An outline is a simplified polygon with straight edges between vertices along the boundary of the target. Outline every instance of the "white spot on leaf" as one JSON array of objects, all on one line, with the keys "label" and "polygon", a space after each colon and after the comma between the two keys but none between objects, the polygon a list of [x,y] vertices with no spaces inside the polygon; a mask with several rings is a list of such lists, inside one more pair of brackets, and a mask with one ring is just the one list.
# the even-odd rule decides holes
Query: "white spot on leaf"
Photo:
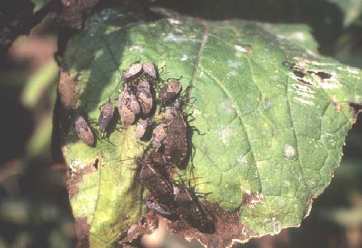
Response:
[{"label": "white spot on leaf", "polygon": [[290,34],[290,38],[293,39],[301,41],[305,41],[306,39],[306,37],[304,33],[302,32],[294,32]]},{"label": "white spot on leaf", "polygon": [[316,90],[314,85],[315,83],[314,81],[309,79],[310,78],[303,78],[303,81],[300,81],[300,78],[296,76],[293,73],[287,74],[292,78],[298,82],[294,84],[291,87],[296,95],[294,98],[299,102],[303,104],[310,105],[314,105],[313,99],[314,100],[315,98]]},{"label": "white spot on leaf", "polygon": [[168,18],[169,23],[175,25],[183,24],[182,23],[180,20],[172,18]]},{"label": "white spot on leaf", "polygon": [[348,66],[346,67],[338,67],[338,69],[342,70],[346,70],[348,72],[353,74],[357,74],[357,76],[360,72],[359,69]]},{"label": "white spot on leaf", "polygon": [[84,168],[85,167],[85,163],[79,160],[71,160],[69,164],[69,168],[71,171],[73,173]]},{"label": "white spot on leaf", "polygon": [[296,150],[295,147],[289,144],[285,144],[284,147],[284,155],[287,159],[291,159],[295,158],[296,154]]},{"label": "white spot on leaf", "polygon": [[314,104],[314,102],[301,97],[296,97],[295,99],[300,103],[304,105],[306,105],[313,106]]},{"label": "white spot on leaf", "polygon": [[168,33],[164,39],[164,41],[169,42],[174,42],[179,43],[187,41],[191,40],[186,37],[187,36],[177,35],[173,33]]},{"label": "white spot on leaf", "polygon": [[272,106],[273,105],[270,99],[265,99],[264,103],[263,101],[263,106],[265,110],[270,109]]},{"label": "white spot on leaf", "polygon": [[246,53],[249,51],[248,49],[243,47],[239,45],[234,45],[234,47],[237,52]]},{"label": "white spot on leaf", "polygon": [[235,111],[235,109],[232,102],[229,100],[224,100],[222,103],[221,105],[220,103],[221,109],[222,112],[230,113],[234,113]]},{"label": "white spot on leaf", "polygon": [[275,233],[279,233],[281,230],[281,224],[279,220],[278,222],[274,216],[272,219],[273,232]]},{"label": "white spot on leaf", "polygon": [[229,60],[228,59],[227,64],[230,68],[236,70],[234,69],[238,69],[240,65],[239,62],[238,62],[234,60]]},{"label": "white spot on leaf", "polygon": [[187,61],[189,59],[188,55],[184,54],[183,54],[181,58],[181,61]]},{"label": "white spot on leaf", "polygon": [[228,144],[230,139],[232,135],[232,129],[229,127],[225,127],[220,130],[219,130],[218,134],[221,141],[224,145]]},{"label": "white spot on leaf", "polygon": [[246,165],[248,161],[247,162],[247,158],[246,154],[242,153],[244,154],[240,154],[242,155],[238,156],[237,161],[240,165]]},{"label": "white spot on leaf", "polygon": [[321,88],[326,89],[335,89],[340,87],[340,85],[336,83],[332,82],[321,82],[320,84]]},{"label": "white spot on leaf", "polygon": [[143,52],[144,50],[145,49],[141,46],[137,45],[134,45],[130,47],[129,50],[133,52]]}]

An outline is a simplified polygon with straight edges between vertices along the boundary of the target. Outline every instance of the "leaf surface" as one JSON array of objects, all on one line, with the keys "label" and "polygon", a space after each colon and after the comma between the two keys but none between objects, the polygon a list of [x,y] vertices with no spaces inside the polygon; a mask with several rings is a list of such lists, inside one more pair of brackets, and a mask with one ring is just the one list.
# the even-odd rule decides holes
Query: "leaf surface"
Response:
[{"label": "leaf surface", "polygon": [[[88,114],[90,121],[98,118],[100,105],[117,96],[121,86],[121,72],[137,61],[152,62],[157,65],[162,79],[181,77],[184,88],[191,86],[192,100],[187,109],[194,119],[190,124],[200,131],[193,133],[192,142],[194,149],[192,163],[184,174],[209,203],[216,204],[226,210],[236,213],[242,230],[232,237],[224,237],[225,244],[235,237],[244,241],[252,237],[279,233],[282,228],[298,226],[309,213],[313,199],[323,192],[332,179],[334,171],[340,162],[345,138],[355,119],[350,103],[360,104],[362,95],[361,72],[357,69],[343,65],[332,59],[317,55],[316,44],[304,25],[275,25],[237,20],[223,21],[208,21],[175,15],[150,22],[135,22],[132,14],[125,14],[121,11],[108,9],[90,18],[84,32],[74,37],[68,45],[65,55],[64,65],[77,80],[77,107]],[[122,231],[141,217],[143,205],[140,186],[134,181],[135,161],[131,159],[140,155],[145,146],[136,141],[133,127],[120,132],[114,131],[110,136],[110,143],[100,139],[95,148],[88,147],[76,139],[72,131],[66,136],[63,150],[68,164],[78,176],[77,189],[70,197],[75,218],[86,217],[91,236],[91,243],[96,247],[112,243]]]}]

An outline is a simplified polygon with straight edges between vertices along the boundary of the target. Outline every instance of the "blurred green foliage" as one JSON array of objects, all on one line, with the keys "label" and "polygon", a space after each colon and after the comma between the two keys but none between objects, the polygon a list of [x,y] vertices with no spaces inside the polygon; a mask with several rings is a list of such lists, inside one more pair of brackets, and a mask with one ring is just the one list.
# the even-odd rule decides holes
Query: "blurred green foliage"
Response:
[{"label": "blurred green foliage", "polygon": [[49,2],[51,1],[49,0],[31,0],[34,5],[34,7],[33,12],[37,12],[38,11],[42,8]]},{"label": "blurred green foliage", "polygon": [[340,7],[344,14],[344,26],[348,26],[355,22],[361,17],[362,9],[362,1],[360,0],[328,0],[329,2],[334,3]]},{"label": "blurred green foliage", "polygon": [[[38,119],[35,128],[26,148],[26,153],[28,158],[35,158],[43,156],[45,154],[51,154],[52,123],[53,119],[53,109],[56,99],[56,85],[58,77],[58,65],[53,61],[50,62],[42,66],[30,76],[29,80],[26,82],[22,92],[21,101],[26,108],[32,110],[36,115]],[[44,95],[48,100],[48,107],[44,106],[46,110],[39,112],[45,102]]]}]

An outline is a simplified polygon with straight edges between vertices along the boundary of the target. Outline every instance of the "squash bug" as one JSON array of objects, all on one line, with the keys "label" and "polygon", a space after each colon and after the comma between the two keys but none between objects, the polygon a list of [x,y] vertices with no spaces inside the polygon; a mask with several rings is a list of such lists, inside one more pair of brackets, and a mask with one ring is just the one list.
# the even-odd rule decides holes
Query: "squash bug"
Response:
[{"label": "squash bug", "polygon": [[141,92],[137,92],[137,99],[141,108],[142,113],[145,115],[149,114],[153,108],[153,98],[151,93],[150,92],[142,91]]},{"label": "squash bug", "polygon": [[194,192],[193,192],[183,185],[179,185],[174,187],[174,198],[177,209],[177,211],[181,218],[185,219],[190,225],[205,233],[211,233],[215,232],[214,220],[207,210],[197,198]]},{"label": "squash bug", "polygon": [[162,151],[157,151],[159,150],[153,148],[143,156],[143,162],[146,163],[151,164],[153,168],[165,178],[169,180],[170,180],[171,170],[172,169],[171,164],[167,162],[164,158]]},{"label": "squash bug", "polygon": [[129,106],[129,107],[132,111],[133,113],[134,111],[135,115],[137,115],[141,112],[141,108],[139,102],[138,102],[136,97],[135,95],[131,93],[129,96],[129,100],[127,106]]},{"label": "squash bug", "polygon": [[176,79],[172,79],[168,81],[168,83],[161,88],[159,93],[159,97],[162,105],[166,105],[171,103],[177,98],[180,93],[182,89],[181,83],[177,80]]},{"label": "squash bug", "polygon": [[176,164],[180,169],[184,169],[187,164],[190,154],[190,146],[188,138],[189,132],[189,128],[182,112],[176,109],[172,109],[172,114],[170,114],[170,119],[167,124],[166,135],[162,142],[164,146],[164,156],[167,162]]},{"label": "squash bug", "polygon": [[140,113],[141,109],[135,95],[129,90],[127,86],[125,88],[120,95],[118,101],[118,107],[117,105],[118,110],[121,120],[122,126],[127,127],[131,125],[135,122],[137,115]]},{"label": "squash bug", "polygon": [[94,146],[95,142],[94,135],[91,129],[86,120],[82,115],[78,114],[75,117],[74,126],[77,136],[86,144],[90,146]]},{"label": "squash bug", "polygon": [[144,74],[154,80],[157,78],[157,71],[155,65],[152,63],[144,63],[142,66],[142,67]]},{"label": "squash bug", "polygon": [[126,128],[133,124],[135,122],[136,118],[135,114],[125,105],[121,105],[117,107],[119,112],[122,125]]},{"label": "squash bug", "polygon": [[162,143],[165,138],[166,138],[167,132],[167,125],[163,123],[162,123],[155,127],[152,133],[152,145],[157,151],[162,145]]},{"label": "squash bug", "polygon": [[131,65],[123,75],[123,79],[127,82],[127,81],[131,81],[141,75],[142,71],[142,69],[143,65],[141,63],[138,63]]},{"label": "squash bug", "polygon": [[151,83],[149,81],[145,80],[142,80],[138,82],[137,87],[137,92],[141,92],[144,91],[152,93],[151,92]]},{"label": "squash bug", "polygon": [[138,160],[139,161],[137,162],[140,167],[140,171],[138,176],[140,183],[146,187],[151,193],[153,196],[157,198],[160,202],[165,204],[169,203],[173,201],[173,187],[172,183],[161,174],[154,168],[153,168],[151,164],[146,161],[142,159]]},{"label": "squash bug", "polygon": [[178,114],[179,109],[173,106],[171,107],[166,107],[164,114],[164,119],[169,122],[173,120],[174,120],[174,119]]},{"label": "squash bug", "polygon": [[100,108],[100,114],[98,119],[98,123],[101,134],[102,134],[106,133],[114,117],[114,108],[113,103],[109,100],[107,103],[103,104]]},{"label": "squash bug", "polygon": [[150,126],[150,120],[148,119],[139,119],[136,126],[136,138],[138,139],[142,139],[145,135],[149,126]]},{"label": "squash bug", "polygon": [[157,201],[154,197],[150,196],[146,201],[146,204],[147,208],[152,210],[156,212],[158,214],[164,217],[169,218],[174,218],[176,213],[174,211],[171,206],[157,202]]},{"label": "squash bug", "polygon": [[150,82],[146,80],[142,80],[138,82],[136,91],[137,93],[137,99],[139,103],[143,114],[146,115],[150,113],[153,108],[153,104],[154,98],[152,92],[153,94],[153,91],[152,86]]}]

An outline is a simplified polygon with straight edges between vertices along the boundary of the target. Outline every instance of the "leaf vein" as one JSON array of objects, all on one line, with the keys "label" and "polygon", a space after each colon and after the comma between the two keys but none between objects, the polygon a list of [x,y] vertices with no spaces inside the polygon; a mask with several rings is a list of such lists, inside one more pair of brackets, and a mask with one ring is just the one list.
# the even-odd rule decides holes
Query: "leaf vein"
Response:
[{"label": "leaf vein", "polygon": [[190,86],[193,86],[193,84],[195,80],[200,62],[203,50],[204,50],[205,45],[207,42],[209,34],[208,29],[207,23],[203,22],[205,21],[200,21],[204,29],[202,38],[198,51],[192,74],[191,80],[190,82]]},{"label": "leaf vein", "polygon": [[[260,186],[260,192],[262,192],[262,186],[260,178],[260,174],[257,166],[255,157],[252,146],[250,140],[248,132],[244,124],[243,118],[242,117],[241,112],[237,105],[233,104],[232,106],[234,109],[241,124],[241,126],[245,134],[246,141],[247,141],[254,165],[257,173]],[[212,81],[216,82],[216,84],[225,94],[231,101],[231,102],[235,103],[235,101],[231,94],[225,87],[222,81],[218,80],[218,79],[208,72],[204,70],[204,73],[214,80]]]},{"label": "leaf vein", "polygon": [[300,171],[302,178],[303,184],[308,188],[307,184],[306,186],[305,178],[302,161],[301,162],[300,155],[298,137],[295,128],[295,126],[291,109],[291,106],[289,96],[289,81],[287,78],[287,85],[285,95],[286,93],[286,99],[288,114],[290,118],[291,126],[291,130],[292,130],[295,141],[295,146],[297,159],[300,170]]}]

